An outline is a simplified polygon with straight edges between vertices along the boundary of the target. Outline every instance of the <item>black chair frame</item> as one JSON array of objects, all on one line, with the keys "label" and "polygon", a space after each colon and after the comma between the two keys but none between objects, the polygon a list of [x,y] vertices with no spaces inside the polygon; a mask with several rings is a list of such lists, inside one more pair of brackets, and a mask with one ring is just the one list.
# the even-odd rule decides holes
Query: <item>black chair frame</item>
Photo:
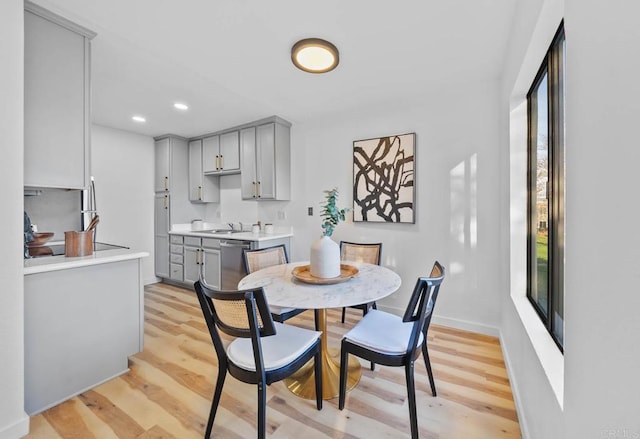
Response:
[{"label": "black chair frame", "polygon": [[[381,259],[382,247],[382,243],[360,243],[345,241],[341,241],[340,246],[341,252],[342,250],[343,244],[351,245],[355,245],[363,247],[370,246],[379,248],[378,257],[376,263],[378,265],[380,265]],[[363,316],[367,314],[370,309],[377,309],[377,305],[375,301],[371,302],[349,306],[350,308],[359,309],[363,311]],[[341,323],[345,324],[346,307],[342,307]],[[372,363],[372,370],[374,370],[373,367]]]},{"label": "black chair frame", "polygon": [[[218,375],[210,412],[205,433],[205,439],[210,437],[216,413],[220,400],[227,371],[238,380],[251,384],[257,384],[258,390],[258,421],[257,426],[258,438],[263,439],[266,433],[266,386],[290,376],[314,357],[314,363],[316,394],[316,406],[319,411],[322,407],[322,378],[320,338],[292,363],[280,368],[268,371],[264,370],[260,338],[275,335],[276,331],[262,288],[233,291],[221,291],[210,289],[198,281],[194,285],[218,359]],[[238,366],[229,360],[218,329],[233,337],[251,338],[256,368],[255,372]],[[247,310],[249,329],[244,329],[231,326],[224,323],[218,316],[212,299],[219,300],[244,300]],[[258,314],[262,322],[262,327],[259,326]]]},{"label": "black chair frame", "polygon": [[[247,255],[252,252],[268,250],[279,248],[282,248],[284,252],[286,262],[288,263],[289,259],[286,247],[284,244],[277,245],[253,250],[243,249],[243,263],[244,269],[246,274],[250,274],[248,259]],[[292,309],[291,311],[285,312],[281,314],[271,313],[273,320],[283,324],[287,320],[300,314],[306,311],[306,309]]]},{"label": "black chair frame", "polygon": [[[414,363],[422,351],[431,386],[432,396],[436,397],[436,392],[431,365],[427,349],[427,332],[441,284],[444,278],[444,268],[436,261],[432,274],[436,271],[440,275],[433,277],[422,277],[418,278],[402,320],[404,322],[414,322],[406,353],[401,355],[383,354],[352,343],[343,337],[341,344],[341,365],[340,376],[339,409],[343,411],[345,403],[348,356],[350,353],[376,364],[399,367],[404,365],[407,388],[412,439],[418,438],[417,411],[416,407],[414,377]],[[418,344],[421,332],[423,336],[421,350]]]}]

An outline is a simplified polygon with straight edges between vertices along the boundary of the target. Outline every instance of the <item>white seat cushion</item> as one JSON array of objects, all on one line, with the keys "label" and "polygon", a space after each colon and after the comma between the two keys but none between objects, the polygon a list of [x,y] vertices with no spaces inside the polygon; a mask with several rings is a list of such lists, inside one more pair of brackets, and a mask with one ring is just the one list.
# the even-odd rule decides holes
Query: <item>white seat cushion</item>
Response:
[{"label": "white seat cushion", "polygon": [[[396,355],[401,355],[406,353],[409,340],[413,326],[413,322],[404,323],[401,317],[382,311],[371,309],[362,319],[357,325],[343,337],[352,343],[383,354]],[[417,346],[420,346],[423,341],[423,335],[421,332]]]},{"label": "white seat cushion", "polygon": [[277,315],[281,315],[295,310],[297,308],[286,307],[282,307],[273,305],[269,305],[269,309],[271,313]]},{"label": "white seat cushion", "polygon": [[[315,331],[290,325],[285,325],[274,321],[276,335],[261,338],[262,349],[264,366],[266,371],[274,370],[287,365],[292,362],[306,351],[311,346],[315,343],[322,333]],[[241,368],[252,371],[256,370],[252,345],[250,338],[239,338],[230,343],[227,349],[228,359]]]}]

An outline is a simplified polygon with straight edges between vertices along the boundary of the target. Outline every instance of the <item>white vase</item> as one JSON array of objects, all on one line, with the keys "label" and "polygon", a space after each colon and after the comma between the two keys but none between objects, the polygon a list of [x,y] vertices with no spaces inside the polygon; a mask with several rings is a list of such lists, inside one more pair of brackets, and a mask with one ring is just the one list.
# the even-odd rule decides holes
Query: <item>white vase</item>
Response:
[{"label": "white vase", "polygon": [[330,238],[326,236],[324,236],[313,243],[310,250],[310,274],[315,277],[322,278],[335,278],[340,276],[340,250],[339,245]]}]

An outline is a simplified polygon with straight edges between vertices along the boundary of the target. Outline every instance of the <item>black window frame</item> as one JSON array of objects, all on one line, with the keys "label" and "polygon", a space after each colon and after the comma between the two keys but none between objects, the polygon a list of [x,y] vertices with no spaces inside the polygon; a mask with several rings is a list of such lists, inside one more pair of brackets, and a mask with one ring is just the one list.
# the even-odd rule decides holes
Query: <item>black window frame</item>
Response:
[{"label": "black window frame", "polygon": [[[564,247],[565,227],[564,223],[565,209],[565,151],[564,132],[565,110],[564,103],[565,91],[564,70],[566,55],[566,42],[563,22],[561,22],[527,95],[527,275],[527,297],[559,349],[563,353],[564,327],[561,331],[561,340],[557,335],[557,322],[555,318],[557,310],[561,315],[561,324],[564,325]],[[538,110],[533,105],[534,96],[546,74],[547,81],[547,101],[548,167],[547,171],[548,187],[547,191],[548,205],[548,238],[547,309],[543,309],[533,296],[533,289],[537,287],[537,277],[533,273],[537,266],[537,214],[536,210],[537,192],[537,123],[534,127],[534,117],[533,112]]]}]

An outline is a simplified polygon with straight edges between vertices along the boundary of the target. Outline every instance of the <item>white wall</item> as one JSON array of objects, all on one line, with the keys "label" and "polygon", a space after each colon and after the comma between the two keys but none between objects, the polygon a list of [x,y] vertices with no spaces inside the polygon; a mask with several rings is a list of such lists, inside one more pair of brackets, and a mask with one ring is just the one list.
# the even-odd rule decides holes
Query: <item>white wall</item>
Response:
[{"label": "white wall", "polygon": [[94,124],[92,128],[92,174],[95,178],[98,211],[100,218],[96,239],[101,242],[127,246],[135,250],[149,252],[150,256],[142,259],[143,280],[145,284],[156,282],[154,270],[154,241],[153,237],[154,217],[154,188],[155,156],[154,141],[152,137],[127,132]]},{"label": "white wall", "polygon": [[567,201],[565,332],[565,409],[567,438],[612,437],[610,433],[615,430],[616,438],[640,437],[640,298],[640,248],[638,188],[638,165],[640,158],[638,143],[638,122],[640,118],[640,46],[640,3],[621,0],[602,2],[586,2],[579,0],[565,0],[567,45]]},{"label": "white wall", "polygon": [[24,411],[24,354],[23,245],[22,233],[23,229],[23,78],[23,0],[7,0],[0,2],[0,84],[0,131],[3,137],[2,156],[0,163],[0,179],[2,186],[0,193],[0,203],[3,213],[0,217],[0,228],[2,235],[3,250],[0,254],[0,283],[2,287],[0,297],[0,438],[13,438],[20,437],[28,433],[28,418]]},{"label": "white wall", "polygon": [[[294,229],[295,235],[291,257],[295,260],[308,260],[310,244],[321,235],[319,207],[324,198],[323,190],[339,187],[338,206],[352,207],[352,183],[353,141],[379,136],[415,132],[417,145],[416,200],[416,224],[352,223],[350,214],[347,223],[341,223],[332,235],[335,240],[383,242],[383,264],[396,270],[402,276],[403,284],[399,292],[380,302],[383,307],[398,313],[404,310],[417,277],[427,274],[436,258],[446,265],[448,272],[436,310],[438,321],[451,325],[496,334],[499,323],[499,301],[497,271],[499,227],[495,219],[499,200],[498,171],[498,83],[474,83],[445,88],[413,103],[397,103],[389,107],[370,108],[304,124],[293,121],[292,140],[292,202],[260,203],[260,218],[275,218],[278,210],[284,210]],[[307,216],[308,206],[314,207],[314,217]]]},{"label": "white wall", "polygon": [[[521,4],[511,39],[511,50],[505,67],[502,94],[503,128],[502,187],[511,187],[501,206],[501,221],[506,225],[502,243],[509,272],[503,279],[501,336],[524,436],[530,438],[640,438],[640,387],[636,376],[640,367],[640,321],[637,317],[640,302],[637,287],[640,274],[639,235],[636,230],[639,211],[632,188],[637,185],[633,179],[640,154],[637,147],[635,126],[640,117],[639,86],[640,61],[636,55],[640,46],[640,32],[635,19],[640,11],[640,6],[627,1],[587,2],[579,0],[547,0]],[[523,151],[524,109],[518,105],[532,80],[559,22],[564,17],[567,40],[566,156],[565,325],[564,356],[548,348],[549,337],[529,318],[530,306],[526,310],[518,301],[524,294],[524,242],[525,215],[524,211],[526,155]],[[509,129],[508,118],[510,108],[512,120]]]}]

